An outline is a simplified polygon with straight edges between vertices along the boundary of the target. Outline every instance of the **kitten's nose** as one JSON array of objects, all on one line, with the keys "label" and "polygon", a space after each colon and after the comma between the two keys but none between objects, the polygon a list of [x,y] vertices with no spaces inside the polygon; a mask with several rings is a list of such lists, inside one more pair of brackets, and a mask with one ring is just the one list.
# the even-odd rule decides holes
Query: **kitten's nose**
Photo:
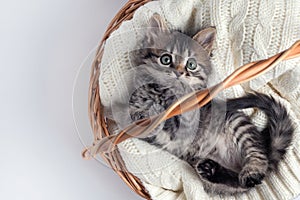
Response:
[{"label": "kitten's nose", "polygon": [[175,68],[179,75],[181,75],[185,73],[185,67],[182,65],[177,65],[179,66],[175,66],[177,67]]}]

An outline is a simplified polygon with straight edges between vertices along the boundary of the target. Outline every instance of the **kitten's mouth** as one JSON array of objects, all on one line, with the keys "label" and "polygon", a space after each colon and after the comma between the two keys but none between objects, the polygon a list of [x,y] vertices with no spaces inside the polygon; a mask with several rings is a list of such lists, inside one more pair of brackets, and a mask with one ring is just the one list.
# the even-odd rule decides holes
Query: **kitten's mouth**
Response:
[{"label": "kitten's mouth", "polygon": [[174,73],[172,74],[176,75],[173,77],[180,78],[186,76],[186,73],[184,72],[173,71]]}]

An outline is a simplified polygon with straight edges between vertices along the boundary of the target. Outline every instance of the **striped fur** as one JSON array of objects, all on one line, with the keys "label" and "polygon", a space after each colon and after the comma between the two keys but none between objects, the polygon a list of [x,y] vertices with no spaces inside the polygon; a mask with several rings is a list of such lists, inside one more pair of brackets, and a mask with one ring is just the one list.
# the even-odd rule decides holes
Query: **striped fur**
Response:
[{"label": "striped fur", "polygon": [[[164,149],[189,163],[197,171],[206,191],[221,194],[231,194],[246,191],[258,184],[272,171],[277,169],[278,164],[283,157],[292,140],[294,129],[290,118],[284,106],[269,96],[257,93],[226,101],[215,100],[198,110],[191,111],[169,119],[148,137],[143,140]],[[148,32],[142,43],[143,48],[133,52],[133,60],[137,68],[136,73],[136,90],[132,93],[129,103],[132,120],[138,120],[161,112],[166,109],[176,100],[191,91],[205,88],[211,72],[211,65],[209,61],[209,56],[214,40],[215,30],[211,28],[205,29],[196,34],[193,39],[187,39],[178,31],[170,32],[163,21],[158,15],[154,15],[150,21],[151,26],[158,28]],[[239,110],[256,107],[266,113],[269,118],[267,127],[263,131],[259,131],[248,116]],[[191,57],[197,59],[197,70],[191,72],[185,67],[180,73],[176,72],[178,64],[185,66],[185,62]],[[167,66],[163,66],[159,58],[167,53],[172,56],[172,63]]]}]

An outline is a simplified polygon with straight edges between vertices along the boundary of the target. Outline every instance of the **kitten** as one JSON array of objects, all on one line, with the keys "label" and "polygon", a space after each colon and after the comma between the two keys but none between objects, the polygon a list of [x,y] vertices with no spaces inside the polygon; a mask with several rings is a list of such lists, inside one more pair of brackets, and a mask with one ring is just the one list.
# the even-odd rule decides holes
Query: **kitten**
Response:
[{"label": "kitten", "polygon": [[[285,107],[268,95],[256,93],[242,97],[225,101],[217,100],[212,101],[200,109],[191,111],[174,117],[166,121],[160,127],[144,140],[163,149],[188,162],[196,171],[203,182],[204,188],[207,192],[222,194],[231,194],[246,191],[262,182],[263,178],[278,167],[278,163],[282,160],[292,140],[294,129]],[[212,27],[202,30],[190,39],[186,39],[184,35],[178,31],[170,31],[163,20],[158,14],[154,14],[150,21],[150,26],[155,28],[148,31],[141,43],[141,48],[133,53],[133,62],[136,67],[136,85],[140,86],[132,94],[129,101],[129,107],[132,120],[138,120],[161,112],[166,109],[179,98],[195,90],[206,89],[212,70],[210,55],[217,31]],[[265,112],[268,117],[267,127],[262,131],[258,131],[257,127],[252,123],[250,118],[239,110],[255,107]]]}]

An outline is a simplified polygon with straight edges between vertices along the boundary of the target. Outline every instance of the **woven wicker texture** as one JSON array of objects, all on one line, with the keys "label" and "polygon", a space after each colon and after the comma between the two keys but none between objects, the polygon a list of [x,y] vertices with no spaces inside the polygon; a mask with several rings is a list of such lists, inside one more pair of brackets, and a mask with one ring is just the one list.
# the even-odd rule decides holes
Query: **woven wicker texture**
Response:
[{"label": "woven wicker texture", "polygon": [[[131,19],[136,9],[150,1],[150,0],[141,1],[133,0],[127,3],[119,12],[110,24],[98,48],[96,57],[92,66],[89,95],[89,106],[90,120],[94,134],[94,142],[93,147],[85,151],[84,152],[84,156],[90,155],[100,154],[107,163],[109,163],[122,179],[135,191],[144,198],[150,199],[150,196],[138,178],[128,172],[117,148],[114,151],[106,149],[115,147],[106,145],[106,141],[115,145],[135,135],[151,131],[160,123],[168,118],[181,113],[204,105],[219,92],[223,89],[236,85],[254,78],[258,76],[273,67],[281,61],[285,59],[289,59],[300,56],[300,45],[298,42],[288,50],[280,53],[264,61],[250,63],[240,68],[233,73],[222,82],[209,90],[196,93],[197,97],[197,101],[194,101],[189,98],[191,94],[183,98],[172,106],[165,112],[160,115],[155,117],[150,120],[146,119],[137,122],[139,125],[144,124],[143,128],[136,129],[135,123],[128,127],[117,135],[112,136],[109,130],[109,121],[106,121],[101,105],[99,84],[98,80],[100,75],[100,65],[106,41],[114,30],[118,29],[122,22]],[[181,104],[180,110],[177,105]],[[107,151],[106,154],[102,152]]]},{"label": "woven wicker texture", "polygon": [[[98,79],[99,79],[100,71],[99,65],[100,65],[103,54],[104,47],[105,41],[111,34],[115,30],[120,26],[123,21],[131,19],[133,15],[135,10],[151,0],[131,0],[126,4],[122,8],[116,15],[109,25],[101,41],[97,50],[95,59],[92,65],[90,80],[89,97],[89,107],[90,121],[94,135],[94,141],[99,141],[104,137],[110,135],[107,128],[106,122],[104,121],[104,117],[101,112],[101,108],[99,88],[99,84]],[[127,171],[124,163],[117,150],[105,156],[102,155],[103,159],[112,167],[125,182],[128,186],[143,198],[150,199],[149,195],[141,183],[138,178],[137,178]]]}]

